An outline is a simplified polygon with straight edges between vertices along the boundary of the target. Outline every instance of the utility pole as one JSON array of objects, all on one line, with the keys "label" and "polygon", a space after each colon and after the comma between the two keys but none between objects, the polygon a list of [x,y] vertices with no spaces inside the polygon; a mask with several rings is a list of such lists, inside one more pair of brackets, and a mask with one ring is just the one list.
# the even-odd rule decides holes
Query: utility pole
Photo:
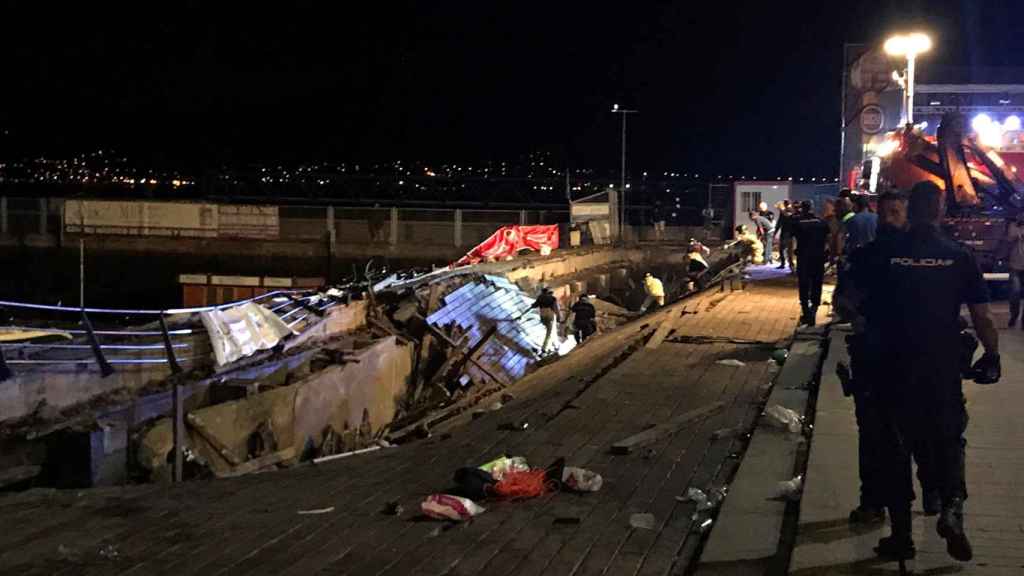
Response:
[{"label": "utility pole", "polygon": [[619,219],[619,241],[624,240],[624,236],[623,232],[626,221],[626,156],[627,114],[638,113],[638,110],[632,110],[620,108],[618,104],[613,104],[612,113],[618,113],[622,115],[621,152],[620,191],[620,211],[621,215]]},{"label": "utility pole", "polygon": [[79,200],[80,228],[79,232],[80,278],[80,307],[84,313],[85,308],[84,293],[85,268],[84,245],[85,226],[84,222],[85,208],[84,200]]},{"label": "utility pole", "polygon": [[570,227],[574,225],[574,219],[572,211],[572,200],[570,182],[570,170],[567,164],[565,172],[565,193],[570,212]]}]

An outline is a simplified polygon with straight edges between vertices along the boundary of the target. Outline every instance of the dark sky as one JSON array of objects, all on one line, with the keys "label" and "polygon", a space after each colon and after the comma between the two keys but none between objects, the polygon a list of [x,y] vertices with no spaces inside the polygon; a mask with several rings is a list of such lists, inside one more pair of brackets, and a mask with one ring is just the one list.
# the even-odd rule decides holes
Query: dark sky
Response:
[{"label": "dark sky", "polygon": [[100,9],[93,2],[80,12],[38,2],[7,2],[0,20],[0,120],[7,153],[64,153],[113,146],[142,161],[199,167],[221,163],[415,159],[441,161],[509,158],[545,149],[579,167],[616,168],[620,124],[608,111],[614,101],[642,111],[630,119],[630,164],[641,169],[731,173],[749,176],[834,175],[837,166],[842,44],[846,42],[881,42],[890,32],[917,27],[931,32],[938,46],[920,64],[1018,65],[1024,54],[1019,33],[1024,7],[1020,0],[744,2],[668,2],[452,1],[344,2],[261,9],[248,4],[211,8],[215,3],[136,3]]}]

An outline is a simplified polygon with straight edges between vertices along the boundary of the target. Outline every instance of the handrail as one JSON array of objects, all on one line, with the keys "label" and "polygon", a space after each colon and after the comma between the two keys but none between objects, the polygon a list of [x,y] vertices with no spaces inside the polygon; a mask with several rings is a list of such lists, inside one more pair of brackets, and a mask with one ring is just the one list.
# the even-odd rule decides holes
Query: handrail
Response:
[{"label": "handrail", "polygon": [[[171,341],[171,336],[185,336],[204,332],[202,328],[167,329],[165,319],[167,315],[199,312],[225,309],[255,301],[281,298],[283,302],[268,308],[284,321],[299,312],[307,312],[286,325],[291,328],[313,315],[322,313],[337,304],[333,298],[325,298],[322,304],[317,301],[317,293],[308,289],[278,290],[242,301],[199,308],[167,310],[125,310],[94,308],[76,308],[4,301],[0,301],[0,306],[33,310],[47,310],[65,313],[82,314],[83,329],[38,328],[16,327],[43,333],[84,335],[89,339],[87,344],[55,342],[51,343],[13,342],[0,343],[0,356],[4,348],[17,350],[32,349],[45,349],[57,352],[64,350],[92,350],[92,355],[69,359],[40,359],[36,358],[7,360],[3,367],[10,365],[65,365],[98,364],[104,377],[110,375],[115,365],[141,365],[152,364],[169,365],[174,373],[180,372],[179,361],[192,362],[207,356],[195,356],[177,359],[173,349],[195,348],[191,344]],[[155,315],[160,323],[160,330],[94,330],[88,320],[88,312],[105,314],[136,315]],[[164,341],[160,344],[102,344],[96,336],[138,337],[143,336],[160,336]],[[106,359],[104,351],[131,351],[164,350],[164,357],[136,358],[113,357]],[[292,309],[282,313],[277,312],[291,306]],[[11,376],[6,368],[7,377]]]},{"label": "handrail", "polygon": [[[139,310],[96,308],[84,308],[84,312],[89,313],[137,315],[185,314],[215,310],[220,310],[275,296],[310,291],[301,289],[294,290],[278,290],[247,299],[219,305],[202,307],[160,310],[151,310],[143,309]],[[74,313],[79,314],[83,312],[83,308],[24,303],[8,301],[0,301],[0,306],[14,308],[19,308],[54,311],[65,313]]]},{"label": "handrail", "polygon": [[[52,344],[18,343],[0,343],[0,346],[23,348],[67,349],[91,349],[91,346],[86,344],[65,344],[57,342]],[[161,350],[165,349],[164,344],[142,345],[117,345],[101,344],[101,348],[107,350]],[[173,348],[190,348],[191,346],[186,343],[171,344]]]},{"label": "handrail", "polygon": [[[58,364],[97,364],[96,358],[83,358],[81,359],[41,360],[26,359],[10,360],[6,360],[6,364],[45,364],[49,365]],[[169,362],[167,358],[122,359],[114,358],[106,360],[110,364],[123,364],[127,365],[136,364],[165,364]],[[191,361],[203,359],[206,356],[195,356],[191,357],[178,358],[177,362]]]},{"label": "handrail", "polygon": [[[125,331],[103,330],[95,330],[94,333],[98,335],[111,336],[161,336],[163,331]],[[86,334],[86,330],[72,329],[39,328],[31,327],[16,327],[31,331],[58,334]],[[198,331],[190,329],[179,329],[177,330],[170,330],[168,333],[176,336],[194,334]],[[13,343],[6,343],[2,345],[10,345]]]}]

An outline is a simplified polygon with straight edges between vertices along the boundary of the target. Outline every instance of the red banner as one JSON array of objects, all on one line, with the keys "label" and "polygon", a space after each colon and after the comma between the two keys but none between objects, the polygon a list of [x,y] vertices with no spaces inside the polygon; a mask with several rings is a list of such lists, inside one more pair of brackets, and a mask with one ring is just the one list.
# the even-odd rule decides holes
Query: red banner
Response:
[{"label": "red banner", "polygon": [[557,248],[559,243],[559,233],[558,224],[552,225],[538,225],[528,226],[512,225],[502,227],[456,262],[456,266],[472,264],[483,262],[503,261],[514,257],[520,250],[527,249],[544,253]]}]

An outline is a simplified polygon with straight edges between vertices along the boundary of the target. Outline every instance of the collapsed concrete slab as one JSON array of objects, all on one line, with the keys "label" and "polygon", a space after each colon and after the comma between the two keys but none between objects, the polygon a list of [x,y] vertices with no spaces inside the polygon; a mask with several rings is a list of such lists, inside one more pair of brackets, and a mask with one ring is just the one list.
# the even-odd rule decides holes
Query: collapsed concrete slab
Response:
[{"label": "collapsed concrete slab", "polygon": [[[393,420],[398,403],[406,394],[412,367],[412,346],[389,336],[351,354],[343,364],[330,365],[296,383],[240,399],[190,411],[191,422],[187,429],[186,444],[196,458],[207,464],[215,476],[231,476],[240,464],[274,451],[292,450],[292,456],[277,463],[289,464],[303,456],[318,456],[329,431],[341,438],[343,448],[356,449],[369,444],[383,427]],[[165,417],[145,433],[140,443],[138,461],[157,480],[170,480],[169,456],[173,448],[172,421]],[[261,450],[253,451],[254,435],[260,434],[263,426],[274,440],[272,447],[265,440]]]}]

